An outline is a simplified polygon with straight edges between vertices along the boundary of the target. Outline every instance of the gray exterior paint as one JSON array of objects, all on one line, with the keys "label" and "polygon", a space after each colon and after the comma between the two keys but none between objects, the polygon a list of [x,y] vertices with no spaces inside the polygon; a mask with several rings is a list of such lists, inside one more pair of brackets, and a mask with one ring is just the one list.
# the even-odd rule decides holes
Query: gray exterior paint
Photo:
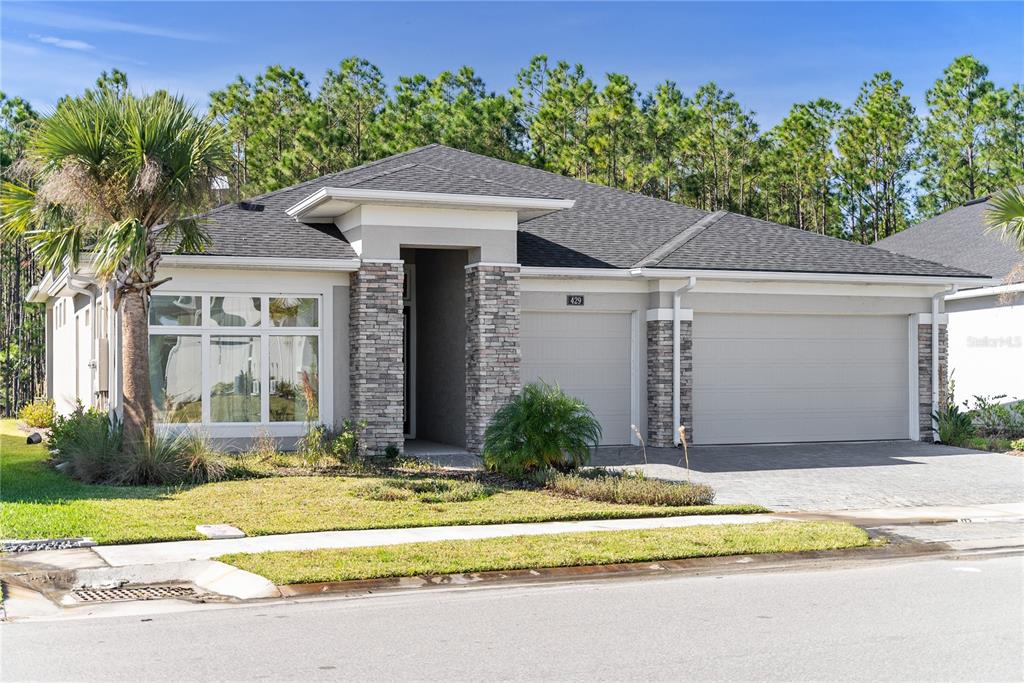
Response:
[{"label": "gray exterior paint", "polygon": [[349,335],[350,305],[349,299],[350,293],[350,286],[334,286],[332,290],[333,310],[333,338],[334,342],[333,359],[334,375],[333,379],[334,407],[333,425],[340,426],[350,415],[350,403],[349,399],[350,381],[350,344]]},{"label": "gray exterior paint", "polygon": [[465,411],[466,403],[466,360],[465,269],[467,254],[463,251],[421,249],[415,252],[417,343],[416,378],[416,438],[465,447],[466,433]]},{"label": "gray exterior paint", "polygon": [[1024,264],[1024,254],[1002,235],[989,231],[985,219],[985,213],[989,207],[989,201],[977,201],[951,210],[877,242],[875,246],[895,253],[945,264],[1003,279],[1017,266]]}]

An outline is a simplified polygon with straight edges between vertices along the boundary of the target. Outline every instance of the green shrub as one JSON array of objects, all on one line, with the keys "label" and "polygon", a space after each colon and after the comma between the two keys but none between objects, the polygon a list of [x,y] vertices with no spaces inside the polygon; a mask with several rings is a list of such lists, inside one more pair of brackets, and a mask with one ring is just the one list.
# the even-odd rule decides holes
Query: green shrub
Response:
[{"label": "green shrub", "polygon": [[212,446],[208,436],[204,432],[190,431],[183,435],[184,441],[180,455],[183,481],[190,484],[201,484],[219,481],[227,478],[227,466],[223,455],[217,452]]},{"label": "green shrub", "polygon": [[48,445],[54,457],[66,466],[68,474],[86,483],[104,483],[108,481],[119,457],[122,445],[120,424],[106,413],[92,408],[84,409],[80,402],[71,414],[64,416],[58,415],[54,418]]},{"label": "green shrub", "polygon": [[1010,444],[1010,450],[1017,451],[1024,451],[1024,438],[1013,440]]},{"label": "green shrub", "polygon": [[1003,402],[1007,395],[996,395],[990,396],[974,395],[970,412],[982,435],[991,437],[1015,439],[1024,436],[1024,401]]},{"label": "green shrub", "polygon": [[[299,439],[296,445],[297,452],[309,468],[317,468],[328,457],[335,458],[339,463],[344,464],[351,462],[358,449],[358,444],[366,425],[365,421],[344,420],[341,430],[334,431],[321,424],[311,425],[304,436]],[[395,458],[398,454],[396,446],[395,451]]]},{"label": "green shrub", "polygon": [[18,417],[30,427],[39,428],[51,428],[54,418],[54,404],[52,400],[38,399],[24,406],[18,413]]},{"label": "green shrub", "polygon": [[395,479],[373,482],[357,487],[353,492],[357,497],[378,501],[402,501],[415,499],[423,503],[449,503],[468,502],[485,498],[495,493],[495,489],[477,482],[454,479],[425,478],[407,480]]},{"label": "green shrub", "polygon": [[963,412],[954,403],[949,405],[933,414],[933,418],[938,423],[939,439],[942,443],[955,446],[963,446],[969,442],[976,432],[971,415]]},{"label": "green shrub", "polygon": [[483,448],[483,461],[489,469],[518,477],[530,472],[552,468],[563,471],[575,469],[589,462],[590,450],[600,443],[601,427],[590,408],[580,399],[567,395],[556,385],[540,382],[529,384],[510,402],[495,414],[485,432]]},{"label": "green shrub", "polygon": [[343,421],[341,430],[335,435],[331,443],[331,453],[339,462],[344,463],[349,462],[357,454],[358,444],[363,432],[368,424],[364,421],[355,421],[347,419]]},{"label": "green shrub", "polygon": [[677,506],[689,506],[710,505],[714,498],[714,490],[708,485],[648,479],[641,473],[610,473],[598,471],[575,474],[555,473],[544,480],[545,487],[553,493],[600,502],[624,504]]}]

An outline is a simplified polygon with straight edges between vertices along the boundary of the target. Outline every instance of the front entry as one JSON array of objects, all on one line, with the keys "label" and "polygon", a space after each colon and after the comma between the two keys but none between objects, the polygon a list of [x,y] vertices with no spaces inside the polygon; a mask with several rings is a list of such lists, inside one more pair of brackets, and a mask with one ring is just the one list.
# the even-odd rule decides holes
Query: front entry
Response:
[{"label": "front entry", "polygon": [[465,303],[465,271],[468,255],[464,250],[442,249],[402,249],[406,275],[403,296],[405,371],[405,399],[404,430],[406,438],[465,448],[465,360],[466,326]]}]

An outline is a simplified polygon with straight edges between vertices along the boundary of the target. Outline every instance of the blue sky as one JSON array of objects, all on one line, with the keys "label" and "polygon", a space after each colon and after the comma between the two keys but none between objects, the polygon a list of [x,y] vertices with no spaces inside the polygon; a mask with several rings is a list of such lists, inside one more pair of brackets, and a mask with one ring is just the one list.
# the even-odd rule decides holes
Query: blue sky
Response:
[{"label": "blue sky", "polygon": [[126,71],[136,89],[171,89],[204,106],[209,92],[242,74],[249,78],[273,62],[297,66],[315,86],[326,69],[348,55],[359,55],[379,65],[392,84],[398,75],[419,72],[430,75],[465,64],[473,66],[492,90],[504,90],[514,83],[515,73],[536,53],[583,64],[597,81],[608,71],[626,72],[644,88],[672,78],[688,93],[710,79],[731,92],[767,126],[777,123],[792,103],[822,96],[851,104],[860,84],[877,71],[887,69],[903,80],[917,107],[923,107],[924,91],[955,56],[970,52],[987,64],[997,85],[1024,81],[1024,3],[581,3],[407,3],[201,2],[119,2],[35,3],[5,0],[1,7],[0,87],[9,94],[23,96],[39,107],[51,106],[61,95],[88,87],[101,70],[116,67]]}]

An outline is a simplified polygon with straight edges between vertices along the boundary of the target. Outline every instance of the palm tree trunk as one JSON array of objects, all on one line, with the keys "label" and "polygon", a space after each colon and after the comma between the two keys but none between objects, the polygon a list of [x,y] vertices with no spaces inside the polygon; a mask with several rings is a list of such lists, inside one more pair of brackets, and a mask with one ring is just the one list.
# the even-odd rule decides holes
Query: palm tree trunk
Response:
[{"label": "palm tree trunk", "polygon": [[133,451],[139,444],[152,437],[154,417],[151,384],[149,374],[149,351],[148,322],[146,300],[149,291],[142,289],[131,289],[123,293],[121,304],[122,328],[123,424],[123,448],[126,453]]}]

